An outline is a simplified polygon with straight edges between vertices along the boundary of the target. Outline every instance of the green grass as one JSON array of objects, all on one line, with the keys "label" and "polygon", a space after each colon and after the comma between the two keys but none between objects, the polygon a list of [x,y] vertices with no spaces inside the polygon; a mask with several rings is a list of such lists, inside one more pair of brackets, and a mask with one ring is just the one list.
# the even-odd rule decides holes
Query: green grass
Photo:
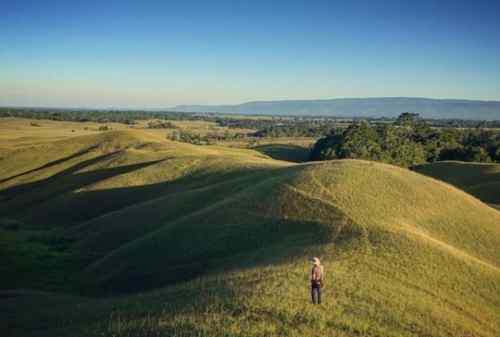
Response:
[{"label": "green grass", "polygon": [[[297,164],[272,159],[258,151],[217,146],[201,146],[172,142],[146,130],[105,132],[10,149],[0,162],[0,237],[2,244],[3,273],[10,275],[3,288],[32,288],[44,291],[2,290],[0,306],[5,313],[0,328],[8,336],[500,336],[500,213],[460,189],[409,170],[373,162],[350,160]],[[311,268],[308,257],[321,256],[327,272],[323,306],[309,305],[308,276]],[[22,270],[35,271],[21,282]]]},{"label": "green grass", "polygon": [[452,161],[444,161],[415,167],[416,171],[421,173],[438,179],[443,180],[456,186],[475,196],[481,200],[495,207],[500,208],[500,164],[492,163],[475,163]]},{"label": "green grass", "polygon": [[281,160],[299,163],[309,160],[309,155],[310,149],[304,146],[297,145],[293,144],[266,144],[253,147],[253,149],[267,155],[272,158],[277,160]]}]

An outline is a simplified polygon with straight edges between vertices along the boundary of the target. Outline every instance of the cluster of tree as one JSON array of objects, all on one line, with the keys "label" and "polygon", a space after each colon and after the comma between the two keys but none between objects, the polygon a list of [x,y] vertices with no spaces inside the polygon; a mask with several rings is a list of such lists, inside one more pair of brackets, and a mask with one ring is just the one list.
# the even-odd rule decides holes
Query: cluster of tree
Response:
[{"label": "cluster of tree", "polygon": [[430,119],[426,121],[432,126],[446,128],[474,128],[487,129],[485,128],[495,129],[500,128],[500,121],[498,120],[489,121],[479,120],[474,120],[452,119]]},{"label": "cluster of tree", "polygon": [[[343,127],[345,128],[358,119],[354,118],[350,119],[331,117],[283,117],[261,118],[246,118],[238,119],[230,117],[226,118],[222,117],[216,119],[216,123],[220,126],[232,128],[249,129],[256,129],[257,131],[251,135],[258,138],[267,137],[275,138],[280,137],[309,137],[318,138],[326,135],[334,128]],[[365,120],[371,125],[382,125],[392,121],[386,118],[373,118]]]},{"label": "cluster of tree", "polygon": [[176,125],[171,122],[162,120],[152,120],[147,123],[146,128],[153,129],[176,129],[177,127]]},{"label": "cluster of tree", "polygon": [[209,133],[202,135],[197,133],[193,133],[181,130],[176,130],[166,135],[168,136],[166,137],[171,140],[193,144],[198,145],[210,145],[218,143],[218,142],[244,139],[246,136],[246,134],[240,133],[232,133],[228,132],[220,133]]},{"label": "cluster of tree", "polygon": [[259,130],[253,134],[256,137],[321,137],[327,135],[331,130],[339,125],[336,121],[325,121],[320,123],[313,121],[304,121],[291,124],[269,126]]},{"label": "cluster of tree", "polygon": [[219,126],[224,127],[242,129],[249,129],[258,130],[273,126],[279,125],[283,125],[292,121],[291,117],[287,119],[282,117],[264,118],[238,118],[222,117],[218,117],[214,120]]},{"label": "cluster of tree", "polygon": [[128,124],[135,124],[136,120],[158,119],[181,120],[211,120],[213,117],[197,114],[193,114],[181,112],[161,111],[124,110],[95,110],[73,109],[57,109],[27,108],[0,108],[0,117],[14,117],[36,119],[41,119],[62,121],[85,122],[91,122],[108,123],[112,122]]},{"label": "cluster of tree", "polygon": [[372,126],[365,122],[354,123],[346,129],[334,129],[325,137],[318,140],[311,151],[311,160],[325,160],[339,158],[358,158],[385,162],[406,167],[424,163],[442,160],[453,160],[487,162],[500,162],[500,131],[477,129],[432,128],[415,114],[404,113],[392,124]]}]

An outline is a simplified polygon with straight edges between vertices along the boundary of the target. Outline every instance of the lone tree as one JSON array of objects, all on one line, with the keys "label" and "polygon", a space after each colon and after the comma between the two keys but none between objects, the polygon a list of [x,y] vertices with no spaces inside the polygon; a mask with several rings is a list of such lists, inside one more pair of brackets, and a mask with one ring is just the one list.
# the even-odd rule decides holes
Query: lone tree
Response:
[{"label": "lone tree", "polygon": [[405,126],[414,126],[421,123],[421,116],[417,113],[406,112],[402,112],[397,119],[394,124],[396,125]]}]

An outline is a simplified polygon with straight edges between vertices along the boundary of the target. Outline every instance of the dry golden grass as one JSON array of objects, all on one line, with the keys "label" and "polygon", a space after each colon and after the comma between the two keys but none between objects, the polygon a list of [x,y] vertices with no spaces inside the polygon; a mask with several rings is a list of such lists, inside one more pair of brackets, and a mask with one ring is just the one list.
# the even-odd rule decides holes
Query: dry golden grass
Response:
[{"label": "dry golden grass", "polygon": [[[70,138],[82,135],[89,135],[97,133],[100,126],[106,125],[115,130],[123,130],[129,127],[119,123],[110,123],[104,124],[89,122],[82,123],[80,122],[63,122],[44,120],[35,120],[16,118],[2,118],[0,121],[0,150],[7,150],[20,147],[37,145],[44,143]],[[38,125],[33,127],[32,123]]]}]

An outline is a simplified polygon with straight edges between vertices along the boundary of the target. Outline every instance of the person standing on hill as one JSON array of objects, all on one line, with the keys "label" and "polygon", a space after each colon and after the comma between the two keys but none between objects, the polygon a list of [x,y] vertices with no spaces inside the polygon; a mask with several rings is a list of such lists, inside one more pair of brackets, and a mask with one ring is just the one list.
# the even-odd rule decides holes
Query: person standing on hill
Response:
[{"label": "person standing on hill", "polygon": [[323,286],[324,269],[320,262],[320,259],[317,257],[312,258],[313,266],[311,274],[311,295],[313,304],[321,304],[321,289]]}]

